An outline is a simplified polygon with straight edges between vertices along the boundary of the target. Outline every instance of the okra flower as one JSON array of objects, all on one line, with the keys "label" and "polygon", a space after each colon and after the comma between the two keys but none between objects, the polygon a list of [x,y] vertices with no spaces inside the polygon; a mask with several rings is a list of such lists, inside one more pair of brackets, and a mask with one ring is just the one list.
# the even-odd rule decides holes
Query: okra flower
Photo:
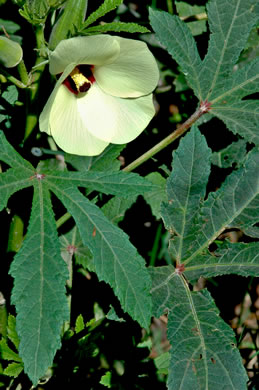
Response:
[{"label": "okra flower", "polygon": [[120,144],[128,143],[137,137],[146,127],[154,115],[154,106],[152,100],[152,93],[158,82],[159,74],[156,61],[144,42],[107,35],[97,35],[85,37],[76,37],[61,41],[50,56],[50,73],[59,77],[55,87],[48,100],[40,116],[40,130],[46,132],[53,137],[58,146],[68,153],[80,155],[99,155],[109,143]]}]

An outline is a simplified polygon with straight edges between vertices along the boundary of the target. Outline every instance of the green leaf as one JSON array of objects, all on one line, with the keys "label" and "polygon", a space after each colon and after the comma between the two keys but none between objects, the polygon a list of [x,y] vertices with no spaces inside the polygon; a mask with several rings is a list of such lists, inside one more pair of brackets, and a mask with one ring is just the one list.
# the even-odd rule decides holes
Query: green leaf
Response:
[{"label": "green leaf", "polygon": [[102,211],[107,218],[113,223],[117,225],[123,218],[125,214],[126,211],[135,203],[137,196],[133,196],[128,198],[123,198],[116,196],[111,199],[102,207]]},{"label": "green leaf", "polygon": [[54,182],[49,182],[49,187],[62,202],[73,217],[80,232],[81,237],[85,245],[88,246],[93,254],[96,271],[98,278],[110,284],[121,303],[123,309],[127,312],[144,327],[148,327],[150,321],[151,303],[149,294],[150,280],[143,259],[137,254],[136,250],[130,243],[126,234],[108,221],[98,207],[93,204],[69,183],[60,181],[58,184]]},{"label": "green leaf", "polygon": [[212,111],[214,115],[221,119],[232,132],[239,134],[243,137],[249,142],[259,145],[259,136],[258,132],[259,118],[259,112],[258,101],[254,100],[247,100],[226,105],[222,105],[218,107],[214,106]]},{"label": "green leaf", "polygon": [[184,17],[185,18],[197,15],[197,14],[201,14],[206,12],[204,6],[199,6],[195,5],[193,6],[185,2],[177,2],[176,0],[175,4],[177,12],[178,13],[180,17]]},{"label": "green leaf", "polygon": [[150,206],[152,211],[152,214],[157,218],[155,219],[160,219],[161,215],[160,211],[161,203],[167,199],[165,185],[166,187],[166,180],[162,175],[157,172],[152,172],[146,176],[147,179],[155,185],[157,186],[157,188],[146,193],[143,196],[146,201]]},{"label": "green leaf", "polygon": [[23,364],[21,363],[17,363],[13,362],[15,363],[11,363],[4,369],[3,374],[14,378],[18,377],[18,376],[23,370]]},{"label": "green leaf", "polygon": [[248,155],[245,165],[238,170],[229,175],[224,183],[219,190],[214,193],[210,193],[202,209],[202,214],[203,224],[201,234],[197,237],[200,247],[204,246],[215,240],[226,227],[233,227],[241,229],[252,226],[258,222],[259,181],[258,169],[259,163],[259,151],[254,148]]},{"label": "green leaf", "polygon": [[81,314],[77,317],[75,327],[75,332],[78,333],[84,329],[85,327],[84,320],[82,314]]},{"label": "green leaf", "polygon": [[7,252],[18,252],[21,246],[23,239],[23,235],[24,225],[23,221],[18,215],[14,215],[10,224]]},{"label": "green leaf", "polygon": [[1,210],[5,207],[6,207],[9,197],[19,189],[25,188],[31,186],[32,184],[30,177],[28,177],[28,171],[26,170],[21,170],[18,168],[12,168],[14,169],[10,169],[6,172],[1,174],[0,177],[0,190],[1,194],[0,203],[0,210]]},{"label": "green leaf", "polygon": [[41,180],[37,180],[34,189],[34,195],[31,216],[27,235],[21,249],[15,257],[10,269],[10,273],[15,279],[12,294],[12,303],[16,305],[17,315],[17,332],[20,338],[19,353],[24,363],[24,369],[35,386],[39,379],[52,363],[56,351],[60,346],[60,338],[61,326],[68,317],[68,308],[65,293],[65,283],[68,277],[67,267],[60,255],[59,245],[54,217],[50,202],[50,197]]},{"label": "green leaf", "polygon": [[206,20],[197,20],[199,21],[188,22],[187,25],[190,29],[193,36],[201,35],[202,33],[207,31],[207,27]]},{"label": "green leaf", "polygon": [[20,341],[16,330],[16,319],[13,315],[9,315],[8,318],[8,329],[7,327],[8,339],[13,343],[17,350],[18,350],[19,345]]},{"label": "green leaf", "polygon": [[81,238],[77,227],[74,227],[70,232],[65,235],[60,236],[61,255],[68,265],[74,255],[76,264],[81,265],[86,269],[94,272],[95,268],[93,262],[93,257],[91,252],[88,247],[84,245]]},{"label": "green leaf", "polygon": [[153,281],[152,293],[155,316],[160,316],[166,309],[168,313],[168,338],[172,346],[170,353],[171,357],[169,369],[168,384],[168,390],[185,389],[193,389],[198,390],[211,389],[224,390],[222,389],[242,390],[246,389],[247,376],[240,356],[235,344],[235,336],[233,330],[220,318],[219,313],[208,291],[196,292],[191,292],[183,276],[176,272],[172,266],[154,268],[150,270]]},{"label": "green leaf", "polygon": [[259,5],[256,0],[239,1],[233,0],[229,0],[227,7],[224,0],[209,1],[207,8],[209,24],[211,33],[208,51],[200,70],[200,75],[202,95],[202,100],[211,100],[211,95],[216,85],[233,71],[233,66],[237,61],[241,51],[244,47],[248,38],[251,29],[258,19],[258,11]]},{"label": "green leaf", "polygon": [[1,152],[0,156],[0,160],[4,162],[10,166],[14,166],[20,169],[21,170],[27,170],[28,174],[35,171],[32,165],[27,161],[23,159],[19,153],[15,151],[15,150],[6,139],[6,138],[3,131],[0,131],[0,148]]},{"label": "green leaf", "polygon": [[221,168],[228,168],[233,166],[234,165],[238,167],[243,163],[246,155],[246,143],[243,139],[239,139],[238,141],[232,143],[227,147],[223,149],[218,152],[215,152],[212,154],[211,163]]},{"label": "green leaf", "polygon": [[199,100],[201,100],[200,79],[199,70],[201,66],[201,60],[196,45],[195,41],[188,26],[176,16],[165,12],[150,9],[149,12],[150,22],[155,32],[158,39],[161,43],[178,63],[186,78],[187,82],[194,91]]},{"label": "green leaf", "polygon": [[[150,20],[157,37],[167,50],[179,64],[188,83],[201,103],[207,100],[211,105],[207,118],[213,115],[221,119],[232,132],[239,134],[248,142],[259,144],[258,128],[259,124],[258,103],[254,100],[240,100],[258,91],[259,75],[259,63],[258,58],[242,67],[235,65],[241,52],[245,45],[251,30],[259,16],[259,4],[255,0],[243,1],[229,0],[227,8],[224,0],[211,0],[208,4],[208,17],[211,34],[208,46],[208,52],[203,61],[200,59],[195,42],[188,29],[187,25],[177,17],[164,12],[150,10]],[[234,72],[234,67],[241,68]]]},{"label": "green leaf", "polygon": [[101,384],[106,387],[109,388],[111,388],[112,387],[111,382],[112,375],[110,371],[108,371],[103,375],[102,376],[100,381],[100,385]]},{"label": "green leaf", "polygon": [[165,352],[161,354],[161,355],[154,359],[155,364],[158,370],[157,372],[161,374],[163,374],[167,375],[168,373],[170,358],[170,354],[169,352]]},{"label": "green leaf", "polygon": [[22,59],[23,55],[23,51],[20,45],[16,42],[4,36],[0,36],[0,62],[4,67],[11,68],[17,66]]},{"label": "green leaf", "polygon": [[94,12],[87,18],[85,22],[81,25],[80,30],[82,30],[89,26],[89,25],[93,23],[98,19],[102,17],[108,13],[109,12],[115,9],[121,4],[122,4],[123,0],[104,0],[103,4]]},{"label": "green leaf", "polygon": [[46,180],[57,184],[65,182],[73,185],[87,188],[91,190],[99,191],[103,193],[117,195],[125,197],[128,197],[144,193],[148,191],[155,191],[158,187],[137,174],[120,171],[118,172],[113,172],[109,173],[105,172],[87,172],[83,173],[79,172],[57,172],[48,174]]},{"label": "green leaf", "polygon": [[14,105],[18,99],[18,91],[15,85],[9,85],[7,89],[1,96],[1,98],[5,99],[7,102],[13,106],[15,106]]},{"label": "green leaf", "polygon": [[54,26],[51,33],[49,43],[49,49],[54,50],[60,41],[74,35],[83,21],[84,20],[88,4],[88,0],[66,0],[65,7],[58,20]]},{"label": "green leaf", "polygon": [[166,227],[173,236],[173,240],[170,240],[170,251],[174,259],[181,263],[187,257],[193,252],[194,247],[193,243],[198,232],[195,228],[200,208],[201,200],[205,195],[210,169],[209,163],[211,154],[205,139],[199,132],[197,127],[193,126],[192,130],[182,139],[178,148],[173,155],[173,170],[167,182],[168,203],[163,203],[161,209],[161,213]]},{"label": "green leaf", "polygon": [[200,276],[205,276],[206,278],[225,274],[236,274],[244,276],[258,276],[259,264],[259,259],[258,255],[259,251],[259,241],[247,244],[243,243],[227,244],[225,250],[216,251],[213,254],[209,253],[204,253],[197,257],[186,266],[184,274],[190,281],[194,281],[198,280]]},{"label": "green leaf", "polygon": [[5,20],[0,18],[0,23],[1,29],[3,29],[5,30],[7,34],[13,34],[19,30],[20,30],[20,26],[16,23],[14,22],[9,20]]},{"label": "green leaf", "polygon": [[1,339],[0,342],[0,355],[3,360],[12,360],[17,362],[21,362],[22,360],[19,355],[15,352],[7,345],[7,341],[5,339]]},{"label": "green leaf", "polygon": [[125,145],[116,145],[110,144],[100,155],[88,157],[89,156],[78,156],[69,154],[65,154],[65,161],[70,164],[79,171],[87,171],[91,170],[98,171],[118,171],[121,165],[119,160],[117,159],[120,154],[120,152],[124,149]]},{"label": "green leaf", "polygon": [[89,27],[79,32],[86,34],[98,33],[115,32],[139,33],[149,33],[150,31],[145,27],[135,23],[114,22],[110,22],[112,23],[108,23],[100,25]]}]

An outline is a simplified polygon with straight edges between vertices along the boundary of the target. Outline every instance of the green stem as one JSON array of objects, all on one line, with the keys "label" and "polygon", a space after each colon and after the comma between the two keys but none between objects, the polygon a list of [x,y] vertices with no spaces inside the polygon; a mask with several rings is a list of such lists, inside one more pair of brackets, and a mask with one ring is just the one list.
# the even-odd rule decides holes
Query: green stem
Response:
[{"label": "green stem", "polygon": [[186,121],[178,128],[172,133],[157,144],[152,148],[138,158],[123,169],[124,171],[129,172],[133,170],[152,157],[174,141],[187,131],[192,125],[195,122],[206,112],[207,112],[202,106],[202,104],[187,121]]},{"label": "green stem", "polygon": [[21,80],[21,81],[24,85],[28,86],[30,81],[30,78],[27,71],[25,64],[23,60],[22,59],[18,65],[17,64],[17,69],[19,73]]},{"label": "green stem", "polygon": [[171,14],[173,14],[173,7],[172,0],[167,0],[168,13],[169,12]]},{"label": "green stem", "polygon": [[159,243],[161,236],[162,228],[162,224],[160,223],[157,229],[155,238],[152,249],[150,258],[150,262],[149,265],[151,266],[155,266],[156,258],[157,258],[157,254],[159,247]]},{"label": "green stem", "polygon": [[72,214],[66,213],[56,221],[56,225],[57,229],[61,227],[66,221],[70,219],[71,215]]},{"label": "green stem", "polygon": [[19,88],[23,88],[21,89],[27,88],[27,85],[23,83],[15,77],[9,74],[6,70],[2,69],[2,67],[0,67],[0,73],[9,81]]},{"label": "green stem", "polygon": [[[35,104],[39,88],[41,76],[47,63],[43,61],[41,56],[37,56],[34,68],[37,69],[33,71],[31,76],[32,78],[32,84],[27,98],[28,102],[27,106],[30,107],[30,111],[27,113],[26,118],[25,134],[24,139],[25,141],[27,139],[36,126],[38,121],[38,107],[36,103]],[[39,52],[44,49],[45,44],[44,33],[44,26],[37,26],[35,34],[37,48]]]}]

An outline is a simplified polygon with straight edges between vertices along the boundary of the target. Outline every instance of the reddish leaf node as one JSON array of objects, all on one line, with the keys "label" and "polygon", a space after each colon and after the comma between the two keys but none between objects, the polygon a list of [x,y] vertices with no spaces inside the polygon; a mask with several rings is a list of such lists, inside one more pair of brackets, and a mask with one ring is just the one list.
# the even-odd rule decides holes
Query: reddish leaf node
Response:
[{"label": "reddish leaf node", "polygon": [[44,179],[46,175],[44,174],[42,174],[35,172],[35,175],[31,176],[30,179],[36,179],[40,181],[40,180]]},{"label": "reddish leaf node", "polygon": [[200,104],[200,110],[204,113],[209,112],[211,108],[212,104],[206,100],[204,102],[203,100]]},{"label": "reddish leaf node", "polygon": [[69,254],[73,255],[77,250],[77,247],[73,245],[68,245],[67,248],[66,248],[69,253]]},{"label": "reddish leaf node", "polygon": [[185,271],[185,265],[183,264],[178,264],[176,267],[176,268],[175,272],[180,275],[181,274]]}]

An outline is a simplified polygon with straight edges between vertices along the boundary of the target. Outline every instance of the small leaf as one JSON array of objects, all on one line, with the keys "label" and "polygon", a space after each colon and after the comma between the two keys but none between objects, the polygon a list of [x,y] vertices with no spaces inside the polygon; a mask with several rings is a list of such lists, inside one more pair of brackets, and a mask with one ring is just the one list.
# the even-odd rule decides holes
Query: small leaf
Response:
[{"label": "small leaf", "polygon": [[20,30],[20,26],[16,23],[12,21],[0,19],[0,29],[4,29],[7,33],[8,34],[13,34],[19,30]]},{"label": "small leaf", "polygon": [[13,315],[9,315],[8,318],[8,330],[7,328],[8,335],[8,339],[12,341],[12,342],[18,351],[19,344],[20,342],[16,329],[16,319]]},{"label": "small leaf", "polygon": [[10,39],[3,36],[0,36],[0,63],[4,66],[8,68],[10,68],[14,67],[19,64],[19,63],[22,59],[23,55],[23,51],[21,47],[18,43],[13,41]]},{"label": "small leaf", "polygon": [[4,369],[3,374],[14,378],[18,377],[18,376],[23,370],[23,364],[21,363],[11,363]]},{"label": "small leaf", "polygon": [[75,327],[75,332],[78,333],[84,329],[85,327],[84,320],[82,314],[81,314],[77,317]]},{"label": "small leaf", "polygon": [[82,25],[80,28],[80,30],[84,29],[97,20],[105,15],[109,12],[115,9],[121,4],[122,4],[123,0],[104,0],[103,4],[94,12],[90,15]]},{"label": "small leaf", "polygon": [[88,247],[84,245],[81,238],[77,227],[75,226],[70,232],[64,235],[60,236],[61,254],[63,258],[68,265],[74,255],[75,263],[90,271],[95,271],[92,254]]},{"label": "small leaf", "polygon": [[197,15],[198,14],[202,14],[206,12],[204,6],[199,6],[195,5],[193,6],[185,2],[177,2],[176,0],[175,4],[177,12],[178,13],[180,17],[184,17],[185,18]]},{"label": "small leaf", "polygon": [[8,346],[6,341],[5,339],[1,339],[0,342],[0,355],[3,360],[12,360],[18,362],[22,362],[22,360],[19,355],[15,352]]},{"label": "small leaf", "polygon": [[18,252],[21,246],[23,239],[23,233],[24,225],[23,221],[18,215],[14,215],[10,224],[9,234],[7,251],[10,252]]},{"label": "small leaf", "polygon": [[137,196],[133,197],[125,198],[123,198],[116,196],[111,199],[102,207],[102,211],[107,218],[113,223],[116,225],[122,220],[124,216],[126,211],[135,203]]},{"label": "small leaf", "polygon": [[108,371],[101,377],[100,384],[101,384],[106,387],[109,388],[113,387],[111,385],[111,376],[112,378],[111,374],[112,375],[110,371]]},{"label": "small leaf", "polygon": [[86,34],[98,33],[113,32],[118,32],[139,33],[147,33],[151,32],[147,28],[135,23],[114,22],[110,23],[107,23],[100,25],[89,27],[79,32]]},{"label": "small leaf", "polygon": [[211,163],[221,168],[228,168],[233,166],[234,165],[238,167],[244,162],[244,159],[246,155],[246,143],[243,139],[239,139],[238,141],[232,143],[227,147],[223,149],[218,152],[215,152],[212,154]]},{"label": "small leaf", "polygon": [[8,86],[7,90],[2,93],[1,98],[5,99],[7,102],[13,106],[15,106],[14,105],[18,99],[18,91],[16,87],[17,86],[11,85],[12,86]]}]

